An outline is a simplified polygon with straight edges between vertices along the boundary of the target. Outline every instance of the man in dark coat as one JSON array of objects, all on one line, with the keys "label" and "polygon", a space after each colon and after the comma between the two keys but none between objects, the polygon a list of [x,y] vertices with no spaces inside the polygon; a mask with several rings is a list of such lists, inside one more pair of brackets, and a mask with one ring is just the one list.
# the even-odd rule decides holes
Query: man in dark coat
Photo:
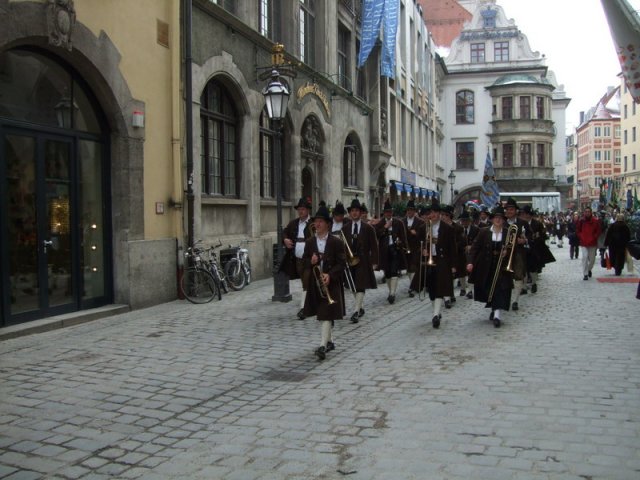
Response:
[{"label": "man in dark coat", "polygon": [[[421,226],[418,231],[418,237],[423,240],[422,259],[421,257],[423,275],[415,275],[411,283],[411,289],[419,293],[423,290],[427,291],[433,304],[432,328],[439,328],[441,321],[441,311],[444,297],[451,297],[453,293],[453,278],[457,257],[455,246],[455,233],[453,228],[440,220],[440,204],[434,200],[431,205],[424,207],[424,211],[421,211],[421,216],[426,213],[428,222]],[[427,265],[430,256],[436,265]],[[429,252],[429,243],[432,248]]]},{"label": "man in dark coat", "polygon": [[511,196],[507,200],[504,208],[507,228],[511,225],[517,225],[518,229],[517,234],[517,240],[512,262],[514,285],[513,301],[511,308],[515,311],[519,310],[519,298],[522,293],[528,292],[524,287],[524,281],[527,275],[526,254],[527,242],[526,233],[528,226],[523,220],[517,217],[518,211],[518,206],[515,200]]},{"label": "man in dark coat", "polygon": [[319,360],[324,360],[327,352],[336,348],[332,336],[333,321],[343,319],[345,312],[342,277],[346,261],[343,242],[334,236],[330,234],[332,219],[326,206],[322,202],[314,218],[315,235],[306,241],[303,255],[304,265],[310,279],[309,287],[304,306],[304,313],[306,317],[315,315],[321,324],[321,342],[315,353]]},{"label": "man in dark coat", "polygon": [[380,222],[377,223],[375,227],[379,248],[379,267],[384,273],[389,292],[387,300],[390,304],[394,304],[400,272],[401,270],[406,269],[406,252],[408,248],[405,226],[401,220],[393,217],[393,208],[387,199],[383,208],[383,216]]},{"label": "man in dark coat", "polygon": [[350,219],[346,216],[347,212],[343,204],[337,199],[336,204],[331,213],[333,218],[331,233],[337,236],[341,237],[340,233],[345,225],[350,224]]},{"label": "man in dark coat", "polygon": [[[453,276],[454,280],[458,279],[462,276],[466,277],[466,264],[463,243],[463,230],[461,226],[453,221],[454,207],[451,205],[443,205],[441,208],[441,221],[442,221],[453,228],[455,236],[455,245],[457,261],[455,265],[456,272]],[[456,300],[455,293],[450,297],[445,297],[444,302],[445,308],[449,309]]]},{"label": "man in dark coat", "polygon": [[486,303],[485,307],[491,308],[490,319],[496,328],[501,327],[501,310],[509,311],[511,300],[511,293],[513,286],[512,273],[505,269],[512,249],[506,247],[508,232],[505,219],[505,210],[499,206],[491,213],[492,227],[481,229],[474,241],[470,253],[470,259],[466,269],[469,273],[474,285],[474,300]]},{"label": "man in dark coat", "polygon": [[[464,272],[466,275],[466,264],[471,263],[469,262],[470,256],[470,250],[473,243],[480,230],[477,226],[472,224],[469,212],[465,210],[462,213],[459,218],[459,223],[462,228],[462,240],[463,250],[462,261],[466,263],[464,268]],[[467,290],[467,283],[468,279],[467,276],[460,276],[461,287],[460,296],[465,296],[470,299],[473,298],[473,293],[471,289]]]},{"label": "man in dark coat", "polygon": [[618,214],[614,223],[610,225],[606,232],[604,244],[608,248],[610,260],[615,272],[615,276],[620,276],[625,265],[627,252],[627,245],[631,239],[631,232],[626,222],[623,214]]},{"label": "man in dark coat", "polygon": [[362,212],[359,200],[355,198],[348,209],[348,212],[351,218],[351,223],[343,228],[343,233],[350,248],[353,253],[358,259],[357,264],[350,267],[356,290],[355,301],[355,311],[351,317],[351,323],[358,323],[360,318],[364,315],[363,303],[366,289],[376,289],[377,285],[374,272],[379,263],[379,255],[378,244],[374,227],[360,220]]},{"label": "man in dark coat", "polygon": [[[406,209],[406,216],[402,219],[407,233],[407,240],[409,252],[407,252],[407,270],[410,282],[412,280],[414,275],[417,270],[417,266],[421,255],[419,246],[420,242],[417,232],[420,226],[424,224],[424,221],[417,215],[417,211],[415,203],[413,199],[408,201]],[[409,296],[414,298],[414,292],[409,288]]]},{"label": "man in dark coat", "polygon": [[283,242],[286,248],[286,252],[279,269],[288,274],[290,279],[301,279],[303,291],[300,302],[300,308],[297,315],[299,319],[304,319],[303,307],[304,305],[308,282],[308,272],[305,272],[303,258],[304,248],[306,240],[312,237],[311,219],[310,215],[311,209],[311,205],[309,201],[301,197],[296,207],[298,217],[290,222],[283,231]]},{"label": "man in dark coat", "polygon": [[554,262],[555,258],[546,244],[547,235],[545,225],[534,217],[534,212],[530,205],[525,205],[522,210],[521,217],[527,225],[525,233],[529,247],[526,251],[527,269],[532,280],[531,292],[536,294],[538,287],[538,276],[544,266],[548,263]]}]

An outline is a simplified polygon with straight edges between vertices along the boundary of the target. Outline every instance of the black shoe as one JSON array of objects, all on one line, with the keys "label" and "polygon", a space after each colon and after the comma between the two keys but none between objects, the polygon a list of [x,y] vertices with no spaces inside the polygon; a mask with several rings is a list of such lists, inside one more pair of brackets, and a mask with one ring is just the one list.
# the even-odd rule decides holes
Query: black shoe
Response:
[{"label": "black shoe", "polygon": [[318,347],[315,351],[315,354],[318,358],[320,360],[324,360],[326,357],[326,351],[325,347],[321,346],[322,347]]},{"label": "black shoe", "polygon": [[533,293],[537,293],[537,284],[532,284],[531,288],[531,292]]},{"label": "black shoe", "polygon": [[495,312],[492,310],[490,314],[489,320],[492,321],[494,320]]},{"label": "black shoe", "polygon": [[395,301],[395,295],[389,295],[387,301],[388,299],[389,304],[393,304]]},{"label": "black shoe", "polygon": [[468,299],[472,299],[473,297],[473,293],[472,291],[468,291],[466,296]]},{"label": "black shoe", "polygon": [[587,281],[589,278],[586,274],[583,278],[584,281]]},{"label": "black shoe", "polygon": [[455,296],[452,296],[450,301],[451,301],[452,304],[456,303],[457,300],[456,300]]},{"label": "black shoe", "polygon": [[300,320],[304,320],[306,318],[303,309],[300,309],[297,314],[297,316]]},{"label": "black shoe", "polygon": [[514,311],[518,311],[519,309],[519,307],[518,302],[513,302],[512,305],[512,310]]},{"label": "black shoe", "polygon": [[327,345],[325,349],[326,352],[332,351],[336,349],[334,342],[329,341],[328,343],[327,341]]},{"label": "black shoe", "polygon": [[467,295],[467,293],[465,289],[462,289],[460,292],[460,297],[463,297]]},{"label": "black shoe", "polygon": [[450,309],[451,307],[451,301],[449,300],[445,300],[445,303],[444,301],[445,308]]},{"label": "black shoe", "polygon": [[438,329],[440,326],[440,320],[441,316],[439,315],[435,315],[432,319],[432,327]]},{"label": "black shoe", "polygon": [[495,328],[500,328],[501,324],[501,320],[496,318],[493,319],[493,324]]},{"label": "black shoe", "polygon": [[528,292],[529,291],[525,288],[523,288],[520,293],[522,294],[520,295],[526,295]]},{"label": "black shoe", "polygon": [[361,308],[359,311],[359,317],[360,317],[364,316],[365,312],[365,310]]},{"label": "black shoe", "polygon": [[408,292],[408,296],[411,298],[414,298],[415,296],[415,294],[413,290],[409,290]]},{"label": "black shoe", "polygon": [[356,324],[359,322],[359,316],[358,312],[355,312],[351,317],[351,323]]},{"label": "black shoe", "polygon": [[592,272],[593,271],[589,270],[588,275],[589,278],[593,277],[592,276]]}]

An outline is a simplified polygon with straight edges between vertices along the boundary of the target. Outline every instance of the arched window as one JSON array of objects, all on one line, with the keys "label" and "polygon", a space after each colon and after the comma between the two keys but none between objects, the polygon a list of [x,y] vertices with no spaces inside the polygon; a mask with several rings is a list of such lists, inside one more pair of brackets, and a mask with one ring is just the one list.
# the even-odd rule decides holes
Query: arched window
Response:
[{"label": "arched window", "polygon": [[231,196],[238,197],[237,140],[237,114],[232,100],[226,88],[216,80],[211,80],[205,88],[202,95],[200,112],[201,120],[202,190],[204,194]]},{"label": "arched window", "polygon": [[351,136],[348,136],[343,151],[343,185],[347,188],[358,188],[357,165],[357,154],[358,150]]},{"label": "arched window", "polygon": [[456,124],[474,124],[474,93],[469,90],[463,90],[456,93]]}]

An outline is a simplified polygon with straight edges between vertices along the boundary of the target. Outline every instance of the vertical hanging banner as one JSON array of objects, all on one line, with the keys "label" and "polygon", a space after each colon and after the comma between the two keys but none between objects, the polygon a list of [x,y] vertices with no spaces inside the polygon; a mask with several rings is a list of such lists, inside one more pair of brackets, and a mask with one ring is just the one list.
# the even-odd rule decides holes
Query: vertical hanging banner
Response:
[{"label": "vertical hanging banner", "polygon": [[492,164],[492,160],[489,152],[487,152],[481,189],[480,199],[482,203],[490,209],[492,209],[500,201],[500,191],[497,183],[495,179],[495,172]]},{"label": "vertical hanging banner", "polygon": [[640,21],[637,14],[632,8],[627,0],[601,0],[602,5],[609,25],[612,38],[613,39],[620,64],[628,89],[635,102],[640,102]]},{"label": "vertical hanging banner", "polygon": [[385,4],[385,0],[364,0],[362,15],[361,36],[360,51],[358,55],[358,68],[363,66],[372,50],[379,35],[380,27]]},{"label": "vertical hanging banner", "polygon": [[395,63],[396,43],[399,9],[399,0],[385,0],[384,7],[384,24],[383,41],[381,67],[381,75],[390,78],[395,78]]}]

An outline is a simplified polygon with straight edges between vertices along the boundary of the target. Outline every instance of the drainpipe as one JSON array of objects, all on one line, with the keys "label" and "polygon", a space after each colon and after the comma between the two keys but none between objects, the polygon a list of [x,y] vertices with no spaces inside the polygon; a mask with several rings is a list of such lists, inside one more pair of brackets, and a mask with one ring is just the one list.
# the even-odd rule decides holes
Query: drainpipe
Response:
[{"label": "drainpipe", "polygon": [[194,181],[193,162],[193,126],[192,71],[192,0],[184,0],[184,25],[185,49],[185,98],[186,106],[185,110],[186,122],[186,150],[187,184],[187,246],[193,246],[194,242],[194,196],[193,185]]}]

